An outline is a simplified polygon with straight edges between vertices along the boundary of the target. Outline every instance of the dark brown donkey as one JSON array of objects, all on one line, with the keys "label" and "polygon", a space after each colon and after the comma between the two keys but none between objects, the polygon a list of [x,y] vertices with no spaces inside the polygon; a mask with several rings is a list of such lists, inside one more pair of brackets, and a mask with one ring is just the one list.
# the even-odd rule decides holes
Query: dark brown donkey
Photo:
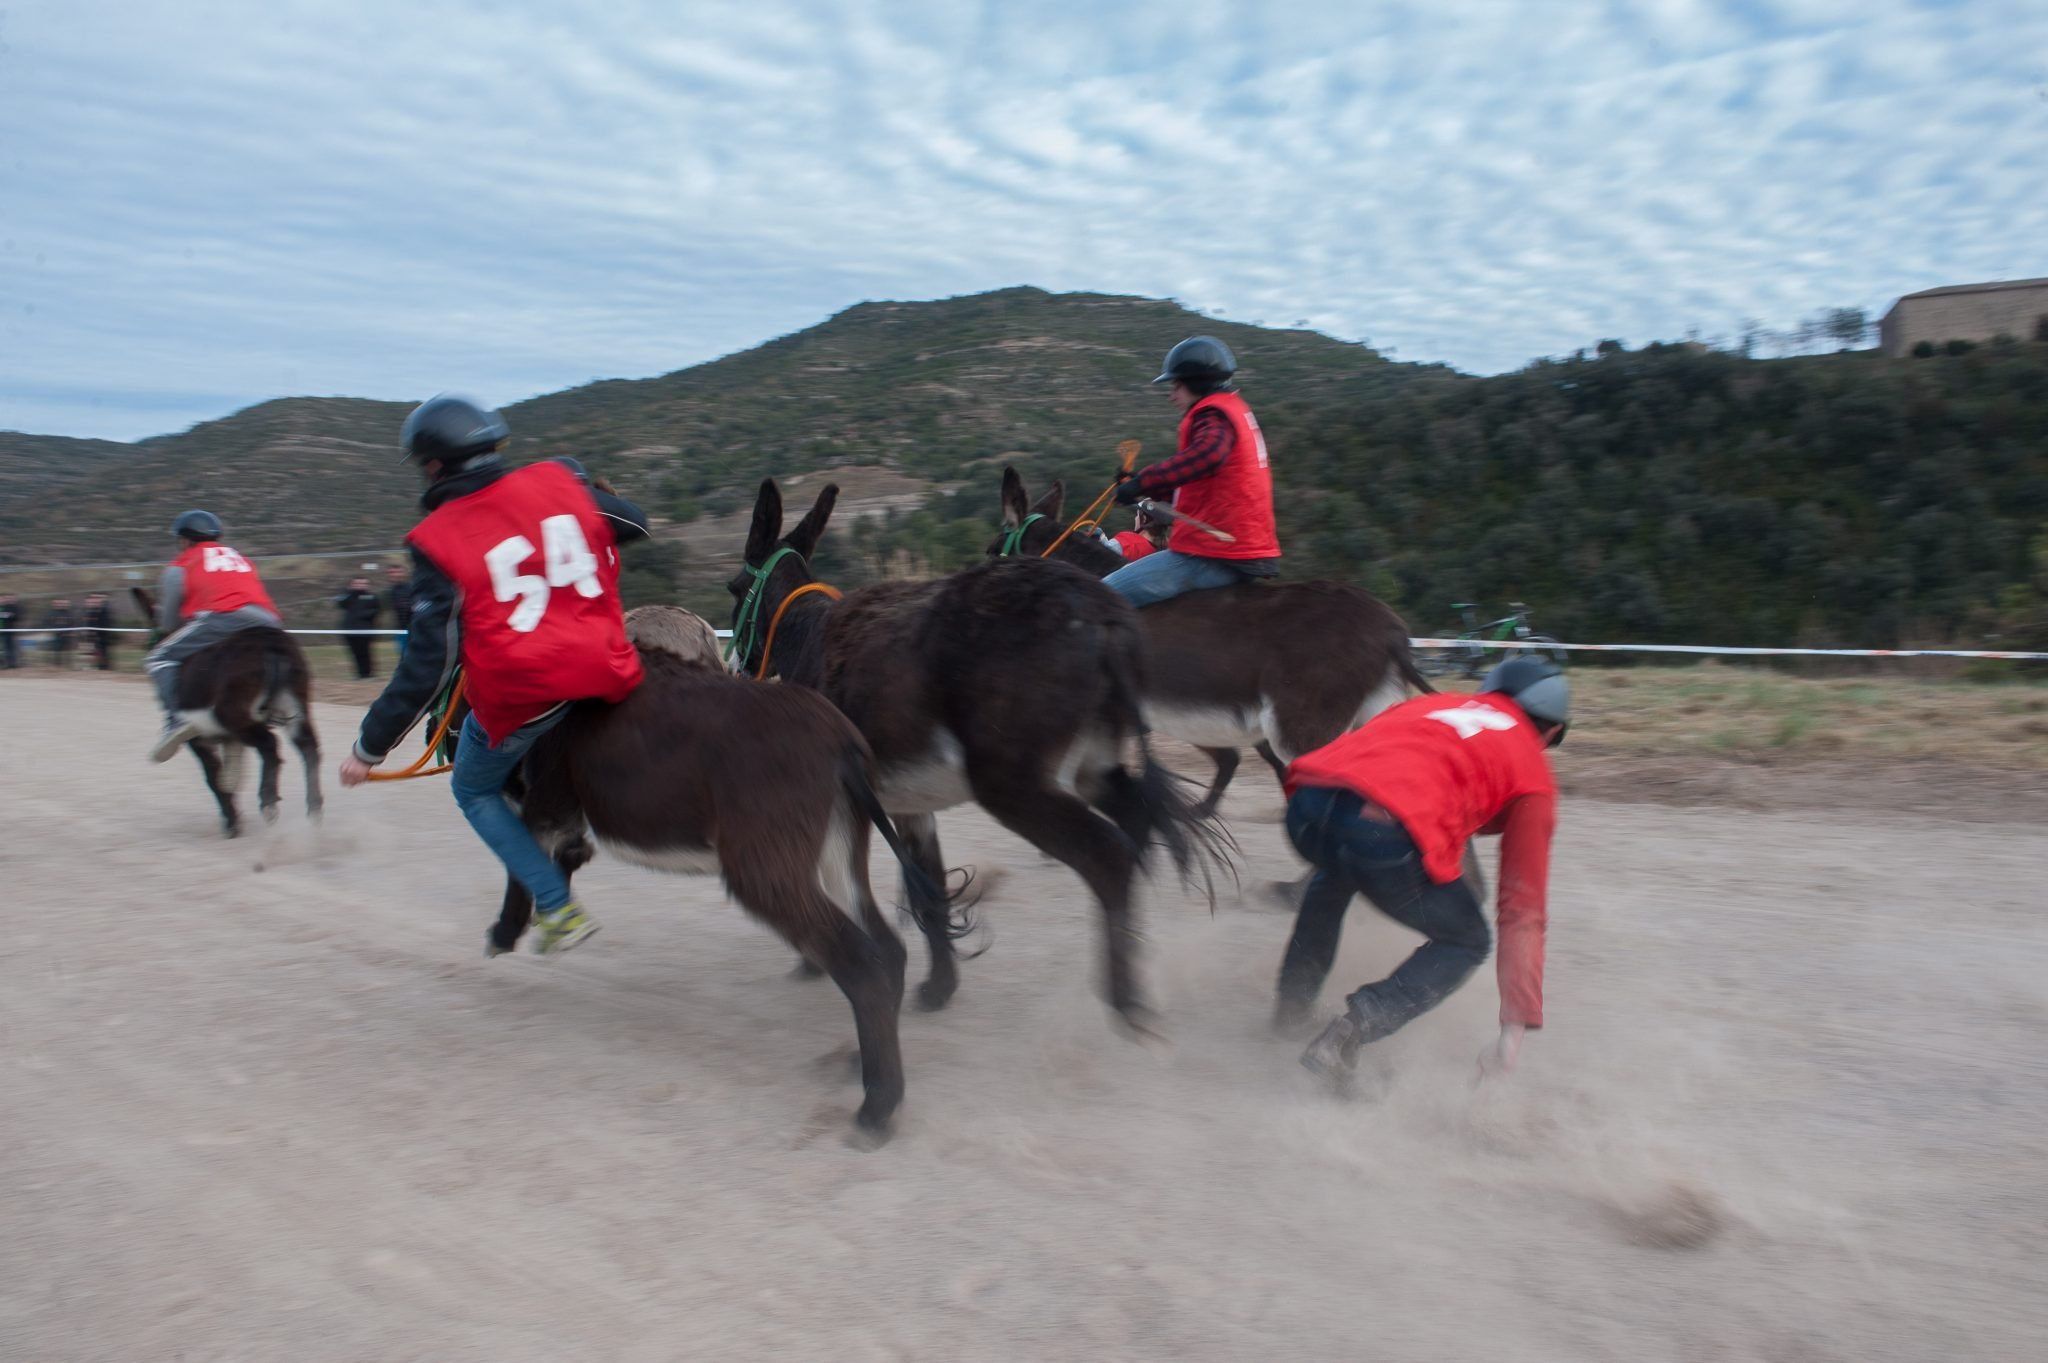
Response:
[{"label": "dark brown donkey", "polygon": [[[1252,746],[1283,780],[1286,763],[1339,737],[1415,691],[1435,691],[1414,665],[1407,628],[1399,615],[1370,593],[1349,584],[1314,580],[1228,587],[1190,593],[1138,611],[1149,651],[1149,684],[1144,697],[1145,718],[1155,729],[1202,748],[1215,762],[1218,773],[1198,812],[1212,814],[1239,763],[1239,749]],[[1033,505],[1016,470],[1006,467],[1002,483],[1003,534],[988,552],[1037,558],[1061,538],[1065,489],[1059,481]],[[1127,561],[1085,531],[1065,536],[1051,556],[1103,578]]]},{"label": "dark brown donkey", "polygon": [[[1105,915],[1107,1000],[1125,1022],[1141,1029],[1146,1016],[1133,975],[1132,880],[1152,839],[1163,840],[1183,874],[1227,858],[1224,836],[1198,817],[1151,754],[1139,707],[1146,663],[1136,615],[1122,599],[1074,567],[1040,560],[1005,559],[934,581],[882,583],[847,593],[842,601],[799,592],[813,582],[808,562],[837,500],[831,485],[785,539],[780,491],[771,479],[760,488],[741,573],[734,578],[736,664],[751,674],[761,670],[764,650],[773,675],[823,692],[860,729],[880,763],[879,795],[928,878],[943,880],[934,814],[972,800],[1014,833],[1081,874]],[[918,913],[933,964],[917,995],[923,1008],[942,1007],[958,986],[951,926],[945,914]],[[1140,765],[1134,774],[1123,766],[1125,742],[1137,738]]]},{"label": "dark brown donkey", "polygon": [[[282,630],[258,627],[240,631],[186,659],[178,671],[179,709],[208,717],[207,731],[187,744],[200,763],[220,810],[225,834],[232,839],[240,830],[235,793],[240,783],[244,748],[254,748],[260,757],[259,810],[267,823],[278,817],[280,753],[272,728],[285,727],[305,766],[307,814],[317,817],[323,805],[318,774],[320,751],[310,712],[310,674],[304,655],[294,638]],[[155,620],[154,594],[140,587],[130,589],[146,619]]]},{"label": "dark brown donkey", "polygon": [[[670,872],[718,874],[737,901],[833,978],[853,1006],[865,1095],[855,1125],[874,1142],[884,1136],[905,1089],[897,1031],[906,964],[905,948],[876,905],[868,878],[869,827],[878,831],[904,866],[914,913],[945,919],[941,890],[918,870],[876,799],[873,757],[852,724],[817,693],[734,678],[717,665],[648,646],[648,616],[675,608],[642,608],[633,623],[647,673],[644,682],[620,705],[582,701],[528,754],[517,779],[523,820],[570,874],[592,855],[586,828],[601,846],[628,862]],[[513,881],[486,947],[492,956],[512,949],[530,922],[532,899]]]}]

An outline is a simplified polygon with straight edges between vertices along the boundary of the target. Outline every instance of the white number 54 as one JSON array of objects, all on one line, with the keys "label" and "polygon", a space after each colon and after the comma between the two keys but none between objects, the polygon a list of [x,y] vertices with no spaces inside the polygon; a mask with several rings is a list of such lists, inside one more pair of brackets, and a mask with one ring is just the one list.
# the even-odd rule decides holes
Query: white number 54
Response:
[{"label": "white number 54", "polygon": [[574,515],[564,514],[546,518],[541,522],[543,575],[520,573],[519,568],[536,552],[533,543],[523,535],[509,537],[484,555],[497,601],[518,601],[507,622],[515,632],[532,632],[542,620],[554,588],[572,586],[583,598],[597,597],[602,591],[597,562]]}]

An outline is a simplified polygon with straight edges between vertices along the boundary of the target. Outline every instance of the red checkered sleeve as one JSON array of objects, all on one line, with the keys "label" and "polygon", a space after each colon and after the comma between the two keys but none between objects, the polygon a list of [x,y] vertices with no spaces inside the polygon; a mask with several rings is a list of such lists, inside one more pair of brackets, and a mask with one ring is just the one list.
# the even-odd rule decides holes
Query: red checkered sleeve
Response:
[{"label": "red checkered sleeve", "polygon": [[1135,476],[1143,493],[1148,496],[1166,492],[1190,482],[1212,475],[1222,468],[1233,448],[1235,436],[1229,419],[1221,412],[1211,408],[1198,413],[1190,427],[1185,447],[1173,456],[1139,470]]}]

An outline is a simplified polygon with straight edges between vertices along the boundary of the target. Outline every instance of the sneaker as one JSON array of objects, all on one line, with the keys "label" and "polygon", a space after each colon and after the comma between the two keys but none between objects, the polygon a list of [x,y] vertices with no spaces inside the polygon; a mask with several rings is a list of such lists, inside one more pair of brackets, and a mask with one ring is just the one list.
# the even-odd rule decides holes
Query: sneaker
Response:
[{"label": "sneaker", "polygon": [[166,728],[149,753],[149,760],[154,763],[162,763],[169,760],[192,739],[197,736],[199,730],[197,725],[188,720],[184,720],[174,716],[167,721]]},{"label": "sneaker", "polygon": [[1303,1067],[1323,1078],[1338,1082],[1348,1077],[1355,1067],[1357,1054],[1363,1039],[1363,1031],[1348,1013],[1332,1021],[1299,1058]]},{"label": "sneaker", "polygon": [[549,913],[536,911],[533,917],[534,953],[541,955],[553,955],[569,950],[591,937],[599,930],[599,924],[584,911],[580,905],[573,901],[558,910]]}]

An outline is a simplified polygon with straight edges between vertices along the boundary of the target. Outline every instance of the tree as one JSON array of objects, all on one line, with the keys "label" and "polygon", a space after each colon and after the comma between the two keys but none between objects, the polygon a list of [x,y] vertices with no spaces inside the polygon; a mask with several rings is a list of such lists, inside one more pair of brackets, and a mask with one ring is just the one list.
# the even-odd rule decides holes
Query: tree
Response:
[{"label": "tree", "polygon": [[1826,313],[1824,326],[1827,334],[1833,338],[1842,349],[1851,349],[1859,347],[1870,333],[1871,324],[1864,310],[1860,308],[1833,308]]}]

